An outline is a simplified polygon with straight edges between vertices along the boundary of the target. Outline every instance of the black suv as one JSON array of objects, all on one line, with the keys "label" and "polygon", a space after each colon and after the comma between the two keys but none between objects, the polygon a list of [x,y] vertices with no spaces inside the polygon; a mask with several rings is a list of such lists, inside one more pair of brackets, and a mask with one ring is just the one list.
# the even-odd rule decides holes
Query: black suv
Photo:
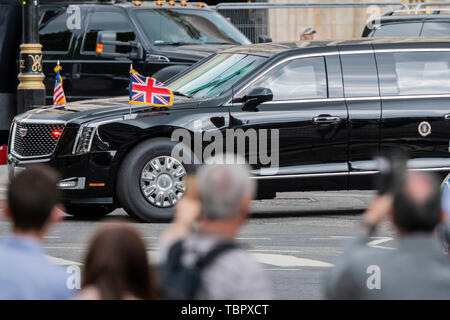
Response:
[{"label": "black suv", "polygon": [[[145,75],[152,75],[163,82],[190,65],[226,46],[240,44],[250,44],[249,40],[220,14],[204,5],[175,3],[172,7],[167,1],[160,5],[156,2],[133,2],[94,4],[42,4],[40,8],[40,41],[43,46],[43,66],[46,77],[44,82],[47,89],[47,97],[49,104],[53,93],[54,79],[53,69],[58,59],[61,62],[65,93],[68,101],[123,95],[128,93],[130,63]],[[104,44],[102,53],[97,52],[97,43]]]},{"label": "black suv", "polygon": [[413,10],[409,10],[405,12],[405,10],[395,11],[390,12],[383,16],[377,18],[368,22],[362,34],[362,37],[417,37],[450,36],[450,9],[431,9],[432,13],[427,14],[424,10],[417,11]]},{"label": "black suv", "polygon": [[[235,151],[243,154],[253,167],[253,178],[258,181],[260,198],[271,198],[278,191],[372,189],[371,179],[378,170],[374,155],[400,150],[409,155],[408,169],[432,171],[444,175],[450,171],[449,141],[450,135],[450,47],[449,41],[406,39],[398,43],[388,39],[264,44],[234,47],[213,55],[171,79],[167,85],[175,93],[173,106],[168,109],[129,105],[127,97],[75,102],[62,106],[43,107],[15,117],[10,137],[8,160],[11,174],[30,163],[43,162],[59,170],[63,179],[58,186],[64,191],[64,200],[69,213],[76,215],[105,214],[117,207],[122,207],[131,215],[143,220],[167,218],[172,215],[172,207],[185,191],[185,176],[195,168],[196,160],[211,150],[211,142],[216,141],[217,151]],[[244,142],[244,148],[229,147],[230,137]],[[268,152],[279,155],[278,160],[270,163],[263,156]],[[173,152],[176,145],[183,152]]]}]

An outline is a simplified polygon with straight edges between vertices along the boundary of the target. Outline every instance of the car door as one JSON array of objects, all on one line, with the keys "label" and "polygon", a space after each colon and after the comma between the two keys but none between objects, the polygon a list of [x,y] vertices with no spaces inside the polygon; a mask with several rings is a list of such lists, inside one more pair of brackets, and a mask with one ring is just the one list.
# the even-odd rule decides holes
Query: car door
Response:
[{"label": "car door", "polygon": [[349,136],[348,155],[350,175],[349,189],[364,189],[371,188],[372,182],[370,178],[373,172],[377,170],[377,164],[374,158],[379,154],[380,134],[381,106],[379,93],[378,78],[373,50],[370,45],[360,45],[356,46],[347,46],[344,48],[340,47],[340,56],[342,65],[344,89],[344,93],[349,116]]},{"label": "car door", "polygon": [[[330,187],[339,189],[346,188],[348,170],[347,161],[347,110],[342,95],[342,81],[339,60],[338,56],[326,56],[319,55],[311,57],[300,57],[290,58],[276,65],[252,81],[250,85],[237,95],[235,101],[249,93],[255,88],[269,88],[273,93],[273,100],[262,103],[253,111],[245,111],[242,103],[236,103],[230,108],[231,116],[230,126],[234,129],[254,130],[258,133],[259,144],[257,153],[261,153],[261,143],[266,146],[265,137],[262,133],[264,129],[277,132],[279,137],[276,150],[271,150],[278,153],[279,159],[273,171],[274,163],[266,165],[252,163],[255,175],[265,178],[276,177],[296,178],[329,177]],[[297,184],[296,188],[314,188],[314,179],[309,186]],[[276,143],[272,138],[270,144]],[[316,183],[321,183],[317,178]],[[268,168],[272,170],[260,170]]]},{"label": "car door", "polygon": [[[117,41],[132,41],[136,39],[134,28],[125,12],[119,8],[109,7],[105,6],[104,10],[97,7],[89,13],[86,26],[83,33],[78,40],[76,49],[74,55],[77,62],[75,66],[76,71],[73,76],[73,95],[78,99],[95,98],[124,95],[128,95],[129,77],[129,72],[132,61],[125,57],[99,57],[96,52],[97,36],[99,31],[109,31],[115,33]],[[117,53],[127,53],[133,50],[129,47],[117,46],[115,49]],[[142,72],[139,64],[134,62],[134,68]]]},{"label": "car door", "polygon": [[437,48],[400,50],[379,48],[376,53],[376,57],[380,75],[380,85],[382,100],[381,149],[383,153],[390,153],[396,151],[402,151],[410,157],[408,168],[441,171],[447,171],[450,166],[449,148],[450,128],[450,49],[447,44],[446,48],[441,51]]}]

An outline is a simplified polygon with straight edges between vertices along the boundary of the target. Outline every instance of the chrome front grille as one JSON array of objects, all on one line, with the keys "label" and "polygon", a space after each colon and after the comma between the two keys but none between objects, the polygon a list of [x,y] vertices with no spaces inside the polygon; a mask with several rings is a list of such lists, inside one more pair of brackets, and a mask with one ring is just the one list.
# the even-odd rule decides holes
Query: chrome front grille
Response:
[{"label": "chrome front grille", "polygon": [[58,142],[64,129],[64,124],[32,123],[15,123],[13,129],[14,130],[11,141],[11,148],[12,154],[22,158],[47,157],[52,155],[55,151]]}]

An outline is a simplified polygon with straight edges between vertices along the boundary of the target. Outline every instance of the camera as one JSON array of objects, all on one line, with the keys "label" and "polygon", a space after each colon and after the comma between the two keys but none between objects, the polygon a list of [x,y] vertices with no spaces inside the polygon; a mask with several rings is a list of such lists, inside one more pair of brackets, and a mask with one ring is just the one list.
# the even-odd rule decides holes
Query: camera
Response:
[{"label": "camera", "polygon": [[400,153],[393,153],[387,156],[382,156],[375,158],[377,165],[379,173],[375,181],[376,187],[379,195],[383,195],[388,193],[392,193],[396,190],[398,190],[402,183],[407,169],[407,158],[404,154]]}]

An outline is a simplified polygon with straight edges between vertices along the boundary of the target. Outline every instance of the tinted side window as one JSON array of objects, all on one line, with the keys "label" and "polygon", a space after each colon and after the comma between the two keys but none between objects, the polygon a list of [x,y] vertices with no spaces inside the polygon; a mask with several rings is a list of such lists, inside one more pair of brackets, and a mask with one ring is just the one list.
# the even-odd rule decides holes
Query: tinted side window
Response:
[{"label": "tinted side window", "polygon": [[425,22],[423,28],[421,36],[426,36],[424,37],[431,36],[450,36],[450,23],[440,22]]},{"label": "tinted side window", "polygon": [[373,37],[405,37],[409,36],[414,37],[418,37],[422,26],[422,22],[415,22],[413,23],[398,23],[386,24],[382,25],[374,31],[371,35]]},{"label": "tinted side window", "polygon": [[373,54],[341,54],[341,60],[343,71],[344,91],[346,97],[354,97],[379,96],[377,73],[374,56]]},{"label": "tinted side window", "polygon": [[327,86],[324,57],[313,57],[293,60],[275,68],[259,79],[248,88],[245,91],[244,95],[249,92],[252,88],[261,87],[270,88],[274,96],[273,100],[287,100],[298,99],[327,98]]},{"label": "tinted side window", "polygon": [[380,75],[380,89],[382,95],[399,95],[422,94],[437,94],[450,93],[450,52],[400,52],[398,53],[380,53],[376,54]]},{"label": "tinted side window", "polygon": [[[88,28],[83,42],[82,53],[86,54],[95,54],[98,31],[116,31],[116,40],[126,42],[135,40],[135,34],[127,17],[123,13],[115,12],[95,12],[90,16]],[[116,47],[116,51],[120,53],[126,53],[131,51],[131,47]]]},{"label": "tinted side window", "polygon": [[48,52],[67,52],[70,46],[70,42],[72,38],[72,34],[70,30],[68,30],[66,23],[68,16],[65,10],[60,9],[46,10],[41,18],[41,22],[39,30],[40,36],[40,41],[43,46],[43,51]]}]

